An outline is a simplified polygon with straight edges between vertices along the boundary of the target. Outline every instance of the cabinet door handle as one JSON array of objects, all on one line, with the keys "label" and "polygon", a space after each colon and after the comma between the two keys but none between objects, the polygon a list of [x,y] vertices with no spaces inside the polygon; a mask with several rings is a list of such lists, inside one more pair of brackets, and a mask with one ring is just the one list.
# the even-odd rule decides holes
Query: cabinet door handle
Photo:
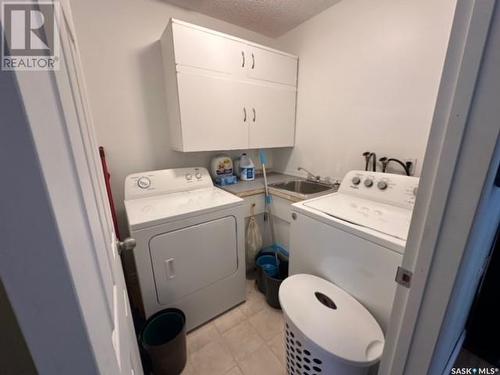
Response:
[{"label": "cabinet door handle", "polygon": [[244,106],[243,111],[244,116],[243,121],[246,122],[247,120],[247,112],[245,107]]},{"label": "cabinet door handle", "polygon": [[253,122],[257,121],[256,120],[256,112],[255,108],[252,108],[253,114]]},{"label": "cabinet door handle", "polygon": [[254,69],[255,67],[255,60],[254,53],[251,54],[252,58],[252,64],[251,69]]},{"label": "cabinet door handle", "polygon": [[245,55],[244,51],[241,51],[242,57],[242,68],[245,67]]}]

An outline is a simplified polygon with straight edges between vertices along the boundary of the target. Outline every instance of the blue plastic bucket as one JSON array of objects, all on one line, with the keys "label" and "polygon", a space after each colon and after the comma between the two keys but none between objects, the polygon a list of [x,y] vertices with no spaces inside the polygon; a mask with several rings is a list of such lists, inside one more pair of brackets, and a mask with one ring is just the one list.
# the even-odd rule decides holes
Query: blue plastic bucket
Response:
[{"label": "blue plastic bucket", "polygon": [[263,255],[257,259],[257,266],[260,266],[265,273],[272,277],[278,274],[279,270],[279,265],[277,260],[275,256],[273,255]]},{"label": "blue plastic bucket", "polygon": [[288,252],[285,248],[280,245],[276,244],[272,245],[264,248],[260,250],[256,257],[256,259],[261,256],[266,255],[273,255],[273,257],[276,253],[281,260],[288,260],[289,256]]}]

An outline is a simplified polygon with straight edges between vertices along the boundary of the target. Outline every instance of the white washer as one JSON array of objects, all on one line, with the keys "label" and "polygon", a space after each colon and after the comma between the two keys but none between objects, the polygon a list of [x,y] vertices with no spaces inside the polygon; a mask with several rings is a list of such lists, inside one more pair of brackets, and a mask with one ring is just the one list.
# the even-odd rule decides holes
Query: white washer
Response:
[{"label": "white washer", "polygon": [[375,317],[384,331],[387,329],[396,288],[395,278],[397,267],[401,265],[418,185],[419,178],[392,174],[363,171],[350,171],[344,178],[337,193],[324,196],[292,205],[292,217],[290,245],[290,274],[306,273],[316,275],[334,283],[362,303]]},{"label": "white washer", "polygon": [[191,330],[245,300],[245,268],[243,200],[214,186],[206,168],[181,168],[146,172],[127,176],[125,183],[125,206],[131,235],[137,242],[134,255],[145,312],[147,317],[164,308],[177,307],[186,314],[186,329]]}]

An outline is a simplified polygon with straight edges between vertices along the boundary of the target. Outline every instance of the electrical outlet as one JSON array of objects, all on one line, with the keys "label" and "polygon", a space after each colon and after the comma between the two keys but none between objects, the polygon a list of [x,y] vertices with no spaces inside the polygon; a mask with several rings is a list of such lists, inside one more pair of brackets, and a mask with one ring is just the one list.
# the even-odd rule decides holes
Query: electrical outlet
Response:
[{"label": "electrical outlet", "polygon": [[417,162],[417,159],[407,158],[406,158],[403,160],[406,164],[406,162],[410,162],[412,163],[409,172],[410,170],[410,175],[413,176],[415,174]]}]

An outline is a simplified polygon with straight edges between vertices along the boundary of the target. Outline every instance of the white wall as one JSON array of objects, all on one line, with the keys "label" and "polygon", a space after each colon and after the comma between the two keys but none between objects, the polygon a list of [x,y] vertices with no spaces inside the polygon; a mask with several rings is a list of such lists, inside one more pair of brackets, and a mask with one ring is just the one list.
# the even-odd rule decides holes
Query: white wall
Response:
[{"label": "white wall", "polygon": [[99,143],[105,148],[112,177],[112,188],[122,230],[124,229],[123,185],[125,175],[136,172],[174,167],[207,166],[213,153],[181,153],[173,151],[169,147],[161,54],[158,41],[171,16],[270,46],[274,40],[231,24],[173,6],[161,1],[133,0],[72,0],[71,4],[89,97]]},{"label": "white wall", "polygon": [[207,165],[212,153],[178,153],[169,148],[160,48],[158,39],[171,16],[298,54],[300,58],[296,145],[294,149],[276,150],[268,154],[273,167],[293,174],[300,165],[323,175],[340,179],[349,169],[365,167],[360,153],[367,150],[376,151],[378,156],[388,155],[401,158],[418,158],[417,175],[420,170],[434,107],[454,6],[456,0],[377,0],[344,0],[304,23],[276,40],[206,16],[170,5],[162,1],[132,0],[71,0],[72,8],[88,91],[99,143],[105,147],[112,176],[112,187],[122,229],[124,229],[123,200],[123,180],[127,174],[140,171],[183,166]]},{"label": "white wall", "polygon": [[285,171],[294,172],[298,166],[307,167],[317,174],[340,178],[350,169],[364,169],[364,160],[361,154],[365,151],[374,151],[380,157],[385,155],[400,158],[416,158],[419,175],[426,146],[456,0],[345,0],[340,2],[279,38],[279,47],[299,55],[299,75],[296,144],[296,148],[274,152],[274,167]]}]

